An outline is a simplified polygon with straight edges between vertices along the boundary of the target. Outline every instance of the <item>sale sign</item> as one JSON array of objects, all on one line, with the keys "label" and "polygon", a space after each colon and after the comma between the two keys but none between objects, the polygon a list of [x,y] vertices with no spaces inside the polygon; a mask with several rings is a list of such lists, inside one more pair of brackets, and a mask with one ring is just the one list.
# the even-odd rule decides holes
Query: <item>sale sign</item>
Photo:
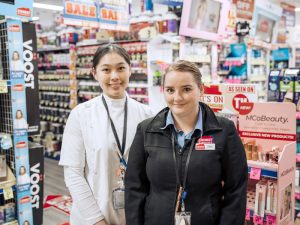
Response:
[{"label": "sale sign", "polygon": [[129,31],[129,4],[128,0],[121,0],[117,1],[113,0],[100,0],[99,9],[99,16],[100,28],[103,29],[115,30],[124,31]]},{"label": "sale sign", "polygon": [[233,0],[233,2],[236,6],[236,14],[237,18],[249,20],[253,19],[252,18],[254,7],[254,0]]},{"label": "sale sign", "polygon": [[97,0],[86,1],[82,0],[65,0],[64,3],[64,23],[68,25],[85,26],[93,27],[97,27],[99,26],[98,15],[98,7]]}]

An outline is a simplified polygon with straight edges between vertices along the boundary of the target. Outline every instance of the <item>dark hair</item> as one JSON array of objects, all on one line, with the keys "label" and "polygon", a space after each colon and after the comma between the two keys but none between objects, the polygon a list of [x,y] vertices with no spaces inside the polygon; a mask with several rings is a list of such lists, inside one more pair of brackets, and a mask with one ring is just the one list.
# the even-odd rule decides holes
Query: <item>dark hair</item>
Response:
[{"label": "dark hair", "polygon": [[165,79],[166,75],[170,72],[172,71],[183,72],[189,72],[192,74],[195,81],[199,86],[202,86],[202,75],[198,67],[194,63],[184,60],[178,60],[178,61],[170,65],[167,69],[162,78],[162,83],[164,87]]},{"label": "dark hair", "polygon": [[23,225],[30,225],[29,221],[27,220],[26,219],[23,223]]},{"label": "dark hair", "polygon": [[19,175],[22,175],[20,174],[21,168],[24,168],[26,174],[26,170],[25,166],[20,166],[19,169]]},{"label": "dark hair", "polygon": [[19,59],[20,59],[20,55],[18,51],[13,51],[12,58],[12,60],[15,53],[17,54]]},{"label": "dark hair", "polygon": [[112,53],[116,53],[122,57],[123,57],[126,62],[130,65],[130,57],[126,50],[120,46],[119,45],[111,44],[106,44],[108,45],[101,46],[98,48],[94,55],[93,60],[93,68],[96,69],[96,67],[101,59],[103,57],[107,54]]},{"label": "dark hair", "polygon": [[17,113],[20,112],[23,119],[23,112],[21,110],[17,110],[16,113],[16,119],[17,117]]}]

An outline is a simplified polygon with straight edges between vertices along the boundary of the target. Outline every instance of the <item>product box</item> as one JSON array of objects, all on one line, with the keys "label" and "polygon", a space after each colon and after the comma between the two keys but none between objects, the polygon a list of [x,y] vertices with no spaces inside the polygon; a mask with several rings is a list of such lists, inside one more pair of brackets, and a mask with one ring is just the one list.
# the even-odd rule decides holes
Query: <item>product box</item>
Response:
[{"label": "product box", "polygon": [[43,224],[43,209],[44,187],[44,147],[36,143],[29,142],[29,155],[30,165],[31,187],[31,198],[33,217],[34,224]]},{"label": "product box", "polygon": [[261,181],[256,184],[256,192],[255,203],[255,207],[254,214],[260,216],[260,217],[264,217],[265,210],[265,206],[267,193],[267,183],[263,181]]},{"label": "product box", "polygon": [[294,94],[294,100],[293,98],[295,105],[296,103],[296,110],[299,111],[300,111],[300,101],[299,103],[300,97],[300,69],[296,68],[298,69],[291,69],[296,73],[295,78]]},{"label": "product box", "polygon": [[276,214],[277,200],[277,185],[276,181],[272,180],[268,180],[267,185],[267,203],[266,210],[274,214]]},{"label": "product box", "polygon": [[275,101],[277,102],[279,98],[279,90],[280,78],[281,70],[271,70],[269,75],[268,82],[268,98],[267,96],[268,101]]},{"label": "product box", "polygon": [[299,71],[292,69],[286,69],[283,76],[280,76],[279,95],[279,102],[293,102],[294,98],[294,91],[295,77],[297,76],[297,72]]}]

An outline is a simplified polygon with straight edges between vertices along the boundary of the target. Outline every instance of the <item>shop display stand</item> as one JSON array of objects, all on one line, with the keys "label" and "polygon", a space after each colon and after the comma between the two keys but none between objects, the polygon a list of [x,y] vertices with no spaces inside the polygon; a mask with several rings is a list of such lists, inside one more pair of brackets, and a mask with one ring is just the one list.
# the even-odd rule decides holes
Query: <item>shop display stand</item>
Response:
[{"label": "shop display stand", "polygon": [[41,128],[41,142],[45,147],[45,156],[54,159],[59,159],[63,130],[69,114],[72,108],[76,106],[77,102],[77,84],[75,68],[76,57],[74,45],[71,45],[67,48],[58,48],[40,49],[38,50],[39,56],[39,78],[40,100]]},{"label": "shop display stand", "polygon": [[[248,164],[248,169],[249,175],[248,182],[246,224],[275,225],[290,225],[294,224],[295,186],[296,155],[295,128],[296,128],[293,114],[295,113],[295,106],[290,103],[241,103],[241,110],[251,107],[251,111],[247,113],[240,111],[239,122],[239,132],[245,148]],[[279,121],[263,120],[256,120],[256,118],[279,118],[280,115],[287,120],[284,124]]]},{"label": "shop display stand", "polygon": [[296,155],[296,166],[295,183],[295,218],[299,218],[300,216],[300,114],[298,111],[296,114],[297,127],[296,130],[297,145],[296,150],[297,148]]},{"label": "shop display stand", "polygon": [[[14,177],[18,177],[19,172],[21,165],[28,169],[25,173],[29,176],[28,143],[27,129],[14,129],[14,113],[16,109],[22,109],[26,120],[26,104],[24,76],[24,72],[12,72],[9,67],[12,44],[12,40],[18,42],[21,34],[15,34],[8,30],[14,27],[20,28],[22,25],[21,21],[13,20],[7,20],[0,23],[0,73],[1,73],[0,82],[7,84],[6,90],[0,92],[0,133],[4,134],[7,136],[12,137],[12,147],[6,150],[2,149],[0,153],[6,155],[7,173],[6,177],[0,179],[0,224],[23,224],[24,221],[29,221],[32,225],[32,211],[30,198],[30,179],[28,183],[22,184]],[[14,50],[18,49],[19,46],[14,46]]]}]

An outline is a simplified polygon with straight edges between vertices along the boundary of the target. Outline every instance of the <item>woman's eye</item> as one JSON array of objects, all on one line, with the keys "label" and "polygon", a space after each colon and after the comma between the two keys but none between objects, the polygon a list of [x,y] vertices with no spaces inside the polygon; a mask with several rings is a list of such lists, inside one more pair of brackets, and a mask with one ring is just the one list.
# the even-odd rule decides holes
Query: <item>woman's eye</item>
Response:
[{"label": "woman's eye", "polygon": [[109,72],[109,69],[105,68],[101,70],[103,71],[101,72],[105,72],[105,73]]},{"label": "woman's eye", "polygon": [[192,89],[188,87],[186,88],[184,88],[183,91],[186,92],[190,92]]},{"label": "woman's eye", "polygon": [[127,68],[124,67],[119,67],[119,71],[123,71]]},{"label": "woman's eye", "polygon": [[174,93],[174,89],[167,88],[166,91],[166,92],[170,94]]}]

